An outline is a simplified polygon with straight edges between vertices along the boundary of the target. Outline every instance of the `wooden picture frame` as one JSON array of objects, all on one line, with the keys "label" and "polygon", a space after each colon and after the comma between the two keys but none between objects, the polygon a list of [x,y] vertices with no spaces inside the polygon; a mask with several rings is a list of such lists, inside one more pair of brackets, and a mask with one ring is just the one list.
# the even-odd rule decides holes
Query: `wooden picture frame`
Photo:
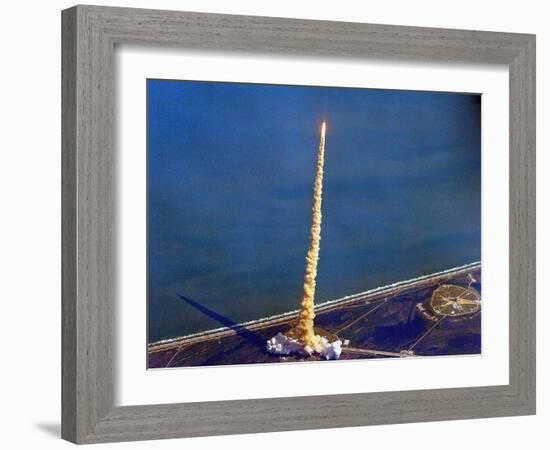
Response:
[{"label": "wooden picture frame", "polygon": [[[76,6],[62,12],[62,175],[62,234],[62,437],[76,443],[88,443],[293,430],[535,414],[535,35],[518,34],[227,15],[89,6]],[[113,387],[113,324],[114,302],[113,219],[114,215],[113,56],[115,45],[128,43],[190,48],[362,58],[379,58],[495,64],[505,64],[509,67],[510,105],[510,178],[509,385],[495,386],[247,400],[114,407]]]}]

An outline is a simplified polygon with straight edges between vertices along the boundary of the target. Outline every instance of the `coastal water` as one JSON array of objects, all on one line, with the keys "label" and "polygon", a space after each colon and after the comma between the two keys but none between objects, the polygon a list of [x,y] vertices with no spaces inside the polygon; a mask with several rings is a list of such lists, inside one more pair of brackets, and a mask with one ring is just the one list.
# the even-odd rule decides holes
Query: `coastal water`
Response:
[{"label": "coastal water", "polygon": [[[299,308],[311,217],[312,187],[321,119],[328,121],[326,151],[322,235],[317,288],[319,302],[480,260],[481,208],[480,95],[331,88],[319,88],[148,80],[148,187],[148,342],[219,327],[222,318],[235,322],[251,320]],[[216,313],[208,315],[180,300],[179,293]]]}]

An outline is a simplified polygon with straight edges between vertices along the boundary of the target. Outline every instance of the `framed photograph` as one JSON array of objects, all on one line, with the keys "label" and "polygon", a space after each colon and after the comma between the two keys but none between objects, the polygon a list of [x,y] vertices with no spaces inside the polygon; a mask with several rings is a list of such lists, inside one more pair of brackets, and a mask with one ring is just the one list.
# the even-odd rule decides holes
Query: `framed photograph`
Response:
[{"label": "framed photograph", "polygon": [[62,12],[63,150],[63,331],[62,436],[79,443],[169,438],[535,414],[535,39],[534,35],[87,6],[76,6]]}]

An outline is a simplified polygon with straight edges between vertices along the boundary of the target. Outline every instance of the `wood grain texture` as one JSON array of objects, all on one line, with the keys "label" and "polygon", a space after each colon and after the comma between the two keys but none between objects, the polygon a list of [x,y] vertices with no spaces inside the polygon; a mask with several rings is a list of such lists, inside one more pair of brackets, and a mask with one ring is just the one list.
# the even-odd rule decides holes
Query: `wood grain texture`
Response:
[{"label": "wood grain texture", "polygon": [[[62,417],[62,434],[65,439],[78,443],[167,438],[275,431],[530,414],[535,413],[535,39],[533,35],[379,25],[85,6],[77,6],[63,12],[62,103],[63,234],[62,345],[63,362]],[[195,49],[325,56],[333,58],[375,58],[498,64],[508,64],[510,72],[510,384],[503,386],[253,400],[113,407],[113,369],[114,259],[113,246],[114,194],[113,165],[115,161],[113,114],[113,54],[115,45],[124,43],[182,47]]]},{"label": "wood grain texture", "polygon": [[74,441],[76,437],[76,365],[77,356],[76,347],[77,338],[76,331],[76,310],[77,306],[76,279],[77,258],[76,253],[76,105],[76,62],[77,58],[76,49],[76,10],[72,9],[62,15],[62,132],[62,288],[62,430],[62,435],[67,439]]}]

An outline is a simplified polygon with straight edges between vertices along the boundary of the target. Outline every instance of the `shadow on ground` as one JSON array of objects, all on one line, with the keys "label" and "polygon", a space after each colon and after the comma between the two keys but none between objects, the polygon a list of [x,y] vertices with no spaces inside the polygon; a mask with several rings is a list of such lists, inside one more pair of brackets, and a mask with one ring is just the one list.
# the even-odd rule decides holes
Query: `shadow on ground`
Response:
[{"label": "shadow on ground", "polygon": [[34,425],[44,433],[56,438],[60,438],[61,436],[61,424],[59,423],[38,423]]},{"label": "shadow on ground", "polygon": [[263,349],[265,349],[266,341],[263,337],[258,334],[253,332],[244,326],[208,308],[196,301],[180,294],[176,294],[179,298],[185,302],[210,318],[216,321],[223,326],[235,331],[235,333],[250,343]]}]

